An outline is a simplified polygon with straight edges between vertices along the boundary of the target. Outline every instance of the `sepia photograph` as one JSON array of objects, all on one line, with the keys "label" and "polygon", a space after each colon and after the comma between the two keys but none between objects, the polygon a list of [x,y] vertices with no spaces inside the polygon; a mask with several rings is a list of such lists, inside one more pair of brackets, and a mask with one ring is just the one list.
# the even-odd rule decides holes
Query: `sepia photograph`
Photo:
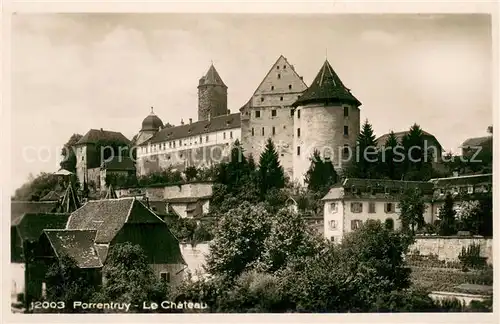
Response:
[{"label": "sepia photograph", "polygon": [[493,105],[494,56],[492,16],[488,14],[402,13],[387,14],[195,13],[18,13],[11,15],[10,186],[3,191],[10,196],[10,288],[10,311],[15,314],[192,314],[237,313],[493,313]]}]

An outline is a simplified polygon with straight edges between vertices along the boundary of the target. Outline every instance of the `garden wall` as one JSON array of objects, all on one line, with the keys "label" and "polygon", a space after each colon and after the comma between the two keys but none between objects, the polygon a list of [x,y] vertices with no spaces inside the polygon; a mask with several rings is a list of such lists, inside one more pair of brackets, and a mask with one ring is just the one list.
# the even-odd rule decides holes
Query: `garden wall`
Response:
[{"label": "garden wall", "polygon": [[492,248],[493,242],[491,238],[448,236],[442,236],[422,237],[416,237],[416,241],[410,248],[410,253],[414,253],[415,250],[418,250],[420,255],[437,255],[439,260],[454,261],[459,261],[458,257],[461,252],[463,247],[467,248],[471,243],[480,244],[481,248],[481,256],[487,257],[487,264],[493,264],[493,255]]},{"label": "garden wall", "polygon": [[171,199],[176,198],[195,198],[212,196],[212,191],[213,183],[209,182],[194,182],[190,183],[186,183],[177,185],[160,186],[156,186],[137,188],[124,188],[115,190],[118,197],[132,195],[141,195],[145,194],[150,200],[162,200],[167,198]]}]

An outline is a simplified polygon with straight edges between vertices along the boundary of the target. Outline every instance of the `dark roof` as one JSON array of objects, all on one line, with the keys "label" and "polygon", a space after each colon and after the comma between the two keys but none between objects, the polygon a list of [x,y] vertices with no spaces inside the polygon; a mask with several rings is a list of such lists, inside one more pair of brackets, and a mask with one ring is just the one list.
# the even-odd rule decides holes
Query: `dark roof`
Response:
[{"label": "dark roof", "polygon": [[105,141],[120,142],[126,144],[130,144],[130,140],[127,139],[122,133],[118,132],[105,130],[101,129],[99,130],[95,129],[91,129],[78,141],[76,145],[92,143],[96,143],[99,141]]},{"label": "dark roof", "polygon": [[131,171],[135,170],[135,166],[134,162],[130,157],[126,156],[114,156],[112,160],[107,162],[103,162],[103,164],[101,168],[111,171]]},{"label": "dark roof", "polygon": [[[374,140],[376,141],[378,146],[384,146],[386,142],[390,134],[391,133],[387,133]],[[408,131],[401,131],[399,132],[395,132],[394,134],[399,144],[403,144],[401,142],[404,136],[408,134],[410,132]],[[434,135],[431,134],[423,130],[422,131],[422,135],[429,138],[433,139],[439,146],[441,149],[441,145]]]},{"label": "dark roof", "polygon": [[464,141],[462,145],[461,146],[462,148],[466,148],[476,146],[481,146],[486,142],[490,140],[492,140],[492,136],[483,136],[485,137],[480,137],[470,138]]},{"label": "dark roof", "polygon": [[59,207],[59,211],[62,212],[66,213],[70,213],[74,211],[80,207],[80,203],[78,198],[72,185],[70,183],[66,189],[64,196],[61,203]]},{"label": "dark roof", "polygon": [[491,184],[493,181],[493,177],[492,173],[488,173],[490,174],[469,175],[453,177],[441,178],[435,178],[428,181],[432,183],[437,187],[453,185],[464,185],[487,184]]},{"label": "dark roof", "polygon": [[57,213],[26,213],[21,216],[12,223],[11,226],[15,227],[20,237],[24,241],[28,241],[33,242],[37,240],[45,229],[62,229],[66,227],[67,219],[68,221],[69,214]]},{"label": "dark roof", "polygon": [[40,201],[58,201],[60,199],[60,195],[54,191],[50,191],[50,192],[45,195],[45,196],[40,199]]},{"label": "dark roof", "polygon": [[346,178],[342,184],[342,187],[346,188],[347,187],[366,188],[371,187],[375,187],[377,186],[390,189],[395,189],[420,188],[433,188],[433,184],[426,181],[405,181],[399,180],[377,179],[370,179],[350,178]]},{"label": "dark roof", "polygon": [[143,120],[141,130],[144,131],[156,131],[161,127],[163,127],[163,123],[161,119],[153,112],[153,107],[151,107],[151,113]]},{"label": "dark roof", "polygon": [[305,90],[299,98],[293,105],[295,107],[312,103],[350,103],[360,107],[361,102],[353,96],[348,88],[344,85],[327,60],[326,60],[309,88]]},{"label": "dark roof", "polygon": [[69,218],[67,228],[70,229],[82,229],[97,230],[96,243],[109,243],[116,235],[125,223],[164,223],[159,217],[151,211],[141,202],[133,198],[118,198],[120,199],[99,200],[89,201],[80,208],[71,214]]},{"label": "dark roof", "polygon": [[227,87],[222,80],[222,79],[215,68],[212,64],[206,74],[206,75],[199,79],[199,86],[208,85],[219,85],[224,87],[227,88]]},{"label": "dark roof", "polygon": [[156,143],[186,138],[186,137],[195,136],[207,133],[229,129],[239,128],[241,126],[240,113],[235,113],[231,114],[214,117],[209,120],[195,122],[179,126],[164,128],[158,132],[150,139],[139,145],[141,146],[150,143]]},{"label": "dark roof", "polygon": [[21,201],[20,201],[11,201],[11,222],[18,218],[26,213],[50,213],[55,211],[57,206],[57,202],[50,201],[48,202]]},{"label": "dark roof", "polygon": [[99,268],[103,266],[98,254],[94,245],[94,241],[97,231],[95,230],[45,230],[44,233],[47,237],[57,257],[67,256],[74,260],[79,268]]}]

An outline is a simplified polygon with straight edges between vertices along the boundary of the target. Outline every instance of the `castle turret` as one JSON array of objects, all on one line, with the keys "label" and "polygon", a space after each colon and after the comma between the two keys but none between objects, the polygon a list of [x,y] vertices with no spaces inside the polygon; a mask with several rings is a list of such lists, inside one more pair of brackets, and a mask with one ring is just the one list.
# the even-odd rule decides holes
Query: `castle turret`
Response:
[{"label": "castle turret", "polygon": [[139,134],[138,134],[134,144],[139,144],[144,142],[149,139],[160,130],[164,126],[162,121],[154,112],[151,106],[151,111],[149,115],[143,120]]},{"label": "castle turret", "polygon": [[353,96],[349,89],[345,86],[333,69],[328,61],[326,60],[311,85],[299,98],[293,105],[295,107],[294,118],[294,178],[302,182],[310,164],[310,159],[315,149],[319,151],[322,157],[330,158],[336,169],[340,169],[347,162],[349,150],[353,155],[360,128],[360,108],[361,102]]},{"label": "castle turret", "polygon": [[206,74],[199,80],[198,91],[198,121],[208,120],[208,119],[227,114],[227,87],[222,80],[212,63]]}]

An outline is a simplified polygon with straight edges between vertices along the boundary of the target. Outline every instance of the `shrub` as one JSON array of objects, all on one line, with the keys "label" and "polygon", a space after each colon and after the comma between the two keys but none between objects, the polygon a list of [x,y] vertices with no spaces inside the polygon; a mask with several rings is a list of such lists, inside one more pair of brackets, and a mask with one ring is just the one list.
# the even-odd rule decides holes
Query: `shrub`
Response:
[{"label": "shrub", "polygon": [[463,267],[464,271],[470,268],[476,269],[479,268],[484,268],[486,265],[486,258],[480,256],[480,245],[473,243],[467,247],[467,249],[463,246],[462,251],[458,257]]}]

